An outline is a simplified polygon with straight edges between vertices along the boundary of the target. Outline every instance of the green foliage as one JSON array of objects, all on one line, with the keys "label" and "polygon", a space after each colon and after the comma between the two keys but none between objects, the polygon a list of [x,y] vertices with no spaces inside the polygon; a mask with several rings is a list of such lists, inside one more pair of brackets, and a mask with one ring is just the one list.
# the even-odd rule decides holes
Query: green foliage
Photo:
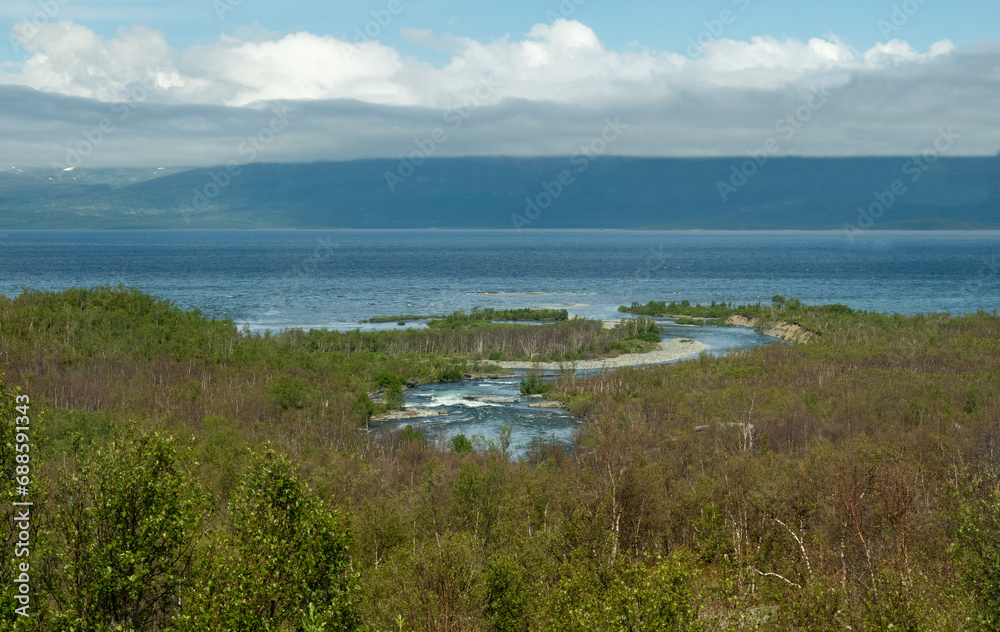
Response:
[{"label": "green foliage", "polygon": [[406,405],[405,396],[402,384],[393,384],[385,391],[385,400],[386,408],[390,410],[396,410],[401,409]]},{"label": "green foliage", "polygon": [[463,311],[457,311],[448,316],[430,321],[429,326],[433,328],[452,328],[503,321],[568,321],[568,313],[566,309],[543,308],[523,308],[499,310],[492,308],[476,308],[467,314]]},{"label": "green foliage", "polygon": [[806,632],[838,632],[845,629],[843,592],[821,580],[809,582],[803,589],[796,589],[783,600],[776,617],[777,624],[791,630]]},{"label": "green foliage", "polygon": [[437,315],[415,315],[383,316],[375,317],[360,321],[360,323],[371,323],[396,322],[400,325],[412,320],[430,320],[429,327],[453,327],[476,322],[484,323],[500,321],[563,321],[569,318],[567,310],[551,308],[525,308],[505,309],[483,308],[475,307],[468,314],[463,311],[457,311],[447,316]]},{"label": "green foliage", "polygon": [[[629,333],[603,330],[598,321],[568,320],[567,310],[475,310],[470,314],[457,313],[437,321],[431,330],[356,331],[290,330],[277,335],[237,330],[230,321],[209,320],[196,310],[184,311],[133,288],[121,286],[66,290],[60,293],[27,291],[11,301],[0,301],[0,344],[16,357],[27,358],[42,348],[64,366],[82,365],[99,360],[123,363],[143,360],[155,363],[165,359],[239,369],[266,367],[272,374],[288,373],[309,382],[317,375],[330,376],[356,386],[355,393],[373,385],[387,387],[414,378],[424,382],[440,379],[438,371],[443,365],[448,380],[455,376],[454,368],[474,359],[515,359],[532,358],[562,360],[607,355]],[[182,391],[194,404],[204,397],[205,383],[190,381]],[[284,383],[274,398],[283,401],[285,410],[296,409],[295,392],[285,393]],[[494,320],[552,320],[549,324],[533,326],[498,323]],[[323,400],[322,393],[315,390],[316,401]]]},{"label": "green foliage", "polygon": [[486,598],[485,613],[492,630],[499,632],[525,632],[530,629],[530,614],[532,598],[530,580],[524,567],[516,558],[509,555],[500,555],[492,560],[485,572],[485,584]]},{"label": "green foliage", "polygon": [[291,623],[307,619],[314,627],[324,625],[326,630],[355,630],[358,624],[355,608],[356,577],[350,568],[348,549],[349,537],[337,513],[320,500],[286,458],[268,450],[255,456],[246,476],[230,498],[231,517],[228,527],[218,531],[209,549],[207,577],[197,584],[188,596],[191,603],[177,622],[178,629],[203,630],[283,630]]},{"label": "green foliage", "polygon": [[680,302],[667,303],[660,301],[651,301],[644,305],[634,302],[630,307],[621,306],[617,311],[650,316],[684,316],[719,319],[725,319],[737,311],[736,306],[725,302],[717,303],[713,301],[710,305],[704,306],[700,304],[692,305],[687,299]]},{"label": "green foliage", "polygon": [[535,395],[533,394],[543,395],[547,393],[551,390],[551,385],[540,378],[536,372],[531,372],[521,378],[520,385],[520,393],[523,395]]},{"label": "green foliage", "polygon": [[351,405],[350,413],[352,417],[356,418],[360,424],[366,424],[375,413],[377,409],[375,404],[369,396],[365,393],[360,393]]},{"label": "green foliage", "polygon": [[738,315],[755,320],[758,330],[766,330],[768,323],[789,322],[818,333],[831,326],[839,328],[870,316],[856,311],[842,304],[818,305],[805,305],[798,299],[775,295],[769,308],[758,303],[738,306],[731,303],[713,301],[710,305],[692,304],[687,300],[676,302],[651,301],[646,304],[633,303],[630,307],[621,306],[618,311],[649,316],[674,316],[678,324],[709,325],[725,325],[729,316]]},{"label": "green foliage", "polygon": [[453,382],[462,381],[464,374],[464,366],[453,365],[441,370],[438,374],[438,380],[441,382]]},{"label": "green foliage", "polygon": [[729,326],[723,319],[700,319],[683,317],[685,318],[676,318],[675,323],[679,325],[713,326]]},{"label": "green foliage", "polygon": [[586,632],[595,630],[692,631],[702,630],[702,624],[698,617],[699,607],[690,587],[694,570],[689,561],[672,557],[625,564],[609,579],[601,585],[598,577],[574,574],[564,579],[551,605],[551,629]]},{"label": "green foliage", "polygon": [[57,627],[90,630],[128,626],[133,630],[162,626],[177,609],[178,596],[189,583],[195,558],[194,544],[207,517],[207,496],[180,464],[174,441],[159,434],[125,432],[106,447],[98,449],[60,478],[53,491],[47,523],[52,550],[46,561],[47,587],[54,603],[50,616]]},{"label": "green foliage", "polygon": [[274,403],[283,409],[299,408],[303,408],[310,389],[309,383],[299,377],[291,375],[280,375],[271,388],[271,395]]},{"label": "green foliage", "polygon": [[508,480],[508,464],[505,460],[494,457],[488,459],[482,467],[471,461],[464,461],[458,472],[453,489],[455,516],[487,547],[491,547],[499,543],[510,527],[508,506],[510,499],[510,486]]},{"label": "green foliage", "polygon": [[953,549],[953,553],[968,589],[978,605],[978,623],[983,630],[1000,630],[1000,479],[995,471],[987,471],[984,475],[972,476],[960,492],[956,518],[956,539]]},{"label": "green foliage", "polygon": [[[182,516],[165,510],[190,526],[185,566],[162,575],[159,586],[174,597],[139,629],[414,629],[686,629],[701,623],[708,629],[834,630],[839,629],[996,630],[998,523],[995,411],[1000,409],[1000,318],[993,314],[901,316],[857,312],[840,305],[743,306],[738,312],[767,325],[783,319],[823,332],[806,345],[778,345],[658,367],[612,371],[588,377],[564,374],[550,384],[581,422],[572,446],[539,440],[518,460],[510,460],[510,428],[498,439],[430,443],[413,426],[391,433],[358,432],[373,412],[384,410],[366,395],[452,376],[457,367],[477,372],[476,358],[583,358],[651,343],[653,330],[639,318],[609,330],[594,321],[575,320],[534,326],[486,323],[422,331],[240,333],[211,353],[184,351],[190,340],[156,341],[153,355],[121,348],[105,325],[118,317],[56,298],[52,314],[69,322],[69,348],[45,318],[30,320],[37,304],[0,299],[0,369],[31,389],[34,405],[50,407],[39,452],[37,548],[40,629],[70,629],[70,580],[93,591],[122,569],[98,556],[106,542],[129,535],[108,512],[148,514],[171,503],[165,491],[178,486]],[[134,492],[156,469],[97,465],[137,436],[158,436],[192,437],[147,496]],[[188,320],[215,333],[210,320],[172,314],[168,330],[181,335]],[[81,536],[66,528],[77,511],[88,521]],[[268,439],[290,457],[261,456]],[[120,435],[123,419],[136,419],[142,430]],[[43,331],[53,347],[35,346],[32,330]],[[81,571],[69,576],[59,566],[78,558]],[[10,415],[9,391],[0,390],[0,412]],[[202,486],[214,492],[215,506],[202,505]],[[119,310],[146,302],[125,296]],[[0,456],[9,461],[9,441],[0,441]],[[347,521],[356,535],[347,550]],[[80,617],[99,619],[96,606]],[[135,325],[152,333],[155,322]]]},{"label": "green foliage", "polygon": [[327,627],[320,614],[316,611],[314,603],[309,602],[308,609],[301,622],[302,632],[326,632]]},{"label": "green foliage", "polygon": [[399,443],[404,444],[415,442],[425,447],[428,443],[426,436],[423,433],[416,429],[412,425],[408,424],[397,432]]},{"label": "green foliage", "polygon": [[615,327],[624,333],[624,340],[639,340],[649,342],[659,342],[661,338],[659,328],[653,320],[646,318],[641,318],[637,319],[625,319]]},{"label": "green foliage", "polygon": [[653,320],[648,318],[639,318],[635,319],[624,319],[615,326],[612,331],[616,339],[611,345],[611,349],[624,353],[640,353],[655,350],[661,338],[659,328]]},{"label": "green foliage", "polygon": [[369,323],[382,323],[395,321],[399,324],[405,324],[406,321],[444,318],[444,316],[436,315],[423,315],[405,314],[407,315],[389,316],[384,316],[374,317],[359,321],[360,324]]},{"label": "green foliage", "polygon": [[378,385],[385,388],[394,387],[401,387],[405,381],[403,377],[395,373],[386,371],[381,371],[373,375],[373,381]]},{"label": "green foliage", "polygon": [[159,356],[184,357],[218,361],[231,357],[239,334],[230,320],[206,320],[198,310],[181,311],[168,301],[158,300],[136,289],[120,285],[68,290],[62,292],[26,291],[8,303],[0,303],[0,320],[5,321],[0,341],[12,345],[16,351],[29,351],[37,347],[55,350],[66,362],[91,357],[109,358],[128,357],[155,358]]},{"label": "green foliage", "polygon": [[453,451],[459,454],[465,454],[471,452],[473,448],[472,442],[463,434],[458,434],[451,438],[450,445]]}]

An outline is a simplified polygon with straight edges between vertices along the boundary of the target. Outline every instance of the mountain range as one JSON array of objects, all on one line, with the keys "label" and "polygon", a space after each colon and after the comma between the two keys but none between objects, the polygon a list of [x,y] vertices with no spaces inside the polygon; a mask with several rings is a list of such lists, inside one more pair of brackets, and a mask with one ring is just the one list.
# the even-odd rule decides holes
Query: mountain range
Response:
[{"label": "mountain range", "polygon": [[470,158],[385,159],[299,164],[255,163],[207,168],[139,168],[54,170],[46,168],[14,167],[0,171],[0,229],[246,228],[491,228],[728,229],[953,229],[1000,228],[1000,157],[943,158],[938,156],[849,158],[752,157],[688,159],[576,156],[569,158]]}]

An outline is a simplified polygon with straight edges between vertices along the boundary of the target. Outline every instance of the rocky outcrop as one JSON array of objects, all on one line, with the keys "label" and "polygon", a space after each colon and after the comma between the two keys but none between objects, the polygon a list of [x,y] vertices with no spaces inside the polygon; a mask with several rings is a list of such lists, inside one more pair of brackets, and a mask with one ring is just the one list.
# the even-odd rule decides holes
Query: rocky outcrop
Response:
[{"label": "rocky outcrop", "polygon": [[467,395],[462,398],[468,401],[474,401],[486,403],[505,404],[517,403],[520,399],[516,398],[489,395]]},{"label": "rocky outcrop", "polygon": [[503,379],[514,377],[514,372],[504,373],[480,373],[474,372],[472,373],[467,373],[463,374],[463,380],[480,380]]},{"label": "rocky outcrop", "polygon": [[819,336],[819,333],[791,321],[768,321],[762,324],[760,320],[755,318],[750,318],[741,314],[733,314],[725,321],[731,325],[759,328],[762,333],[766,335],[783,339],[795,343],[807,342],[814,336]]},{"label": "rocky outcrop", "polygon": [[389,411],[383,414],[371,417],[371,422],[396,421],[427,417],[440,416],[445,416],[449,414],[446,410],[437,408],[407,408]]},{"label": "rocky outcrop", "polygon": [[546,401],[531,403],[529,405],[530,408],[551,409],[562,408],[563,406],[560,402],[547,400]]}]

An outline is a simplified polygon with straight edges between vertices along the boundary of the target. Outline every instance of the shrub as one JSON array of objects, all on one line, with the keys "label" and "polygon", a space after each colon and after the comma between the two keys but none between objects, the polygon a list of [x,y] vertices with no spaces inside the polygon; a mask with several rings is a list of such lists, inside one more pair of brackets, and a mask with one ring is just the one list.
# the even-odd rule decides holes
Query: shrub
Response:
[{"label": "shrub", "polygon": [[385,397],[386,407],[390,410],[395,410],[402,409],[406,403],[402,385],[400,384],[394,384],[386,390]]},{"label": "shrub", "polygon": [[544,394],[550,392],[551,385],[545,382],[535,373],[529,373],[520,381],[520,393],[524,395]]},{"label": "shrub", "polygon": [[401,444],[409,443],[415,441],[426,447],[428,441],[424,434],[408,423],[404,428],[398,431],[398,437]]},{"label": "shrub", "polygon": [[298,377],[291,375],[280,375],[271,388],[271,393],[272,401],[282,409],[303,408],[305,403],[306,397],[310,389],[309,384],[304,380]]},{"label": "shrub", "polygon": [[453,365],[440,371],[438,375],[439,382],[451,382],[460,381],[463,379],[464,375],[463,367],[457,365]]},{"label": "shrub", "polygon": [[991,474],[989,482],[984,482],[975,476],[958,505],[956,542],[953,548],[953,553],[969,591],[978,605],[980,624],[984,630],[1000,630],[1000,482],[996,474]]},{"label": "shrub", "polygon": [[47,561],[49,582],[57,610],[51,614],[63,629],[101,629],[125,626],[133,630],[158,628],[177,607],[179,593],[193,573],[194,542],[207,516],[207,497],[196,482],[179,466],[174,441],[157,433],[123,437],[98,450],[59,480],[51,505],[50,521],[52,552]]},{"label": "shrub", "polygon": [[337,513],[326,506],[308,486],[287,458],[269,450],[254,456],[250,471],[230,499],[231,522],[217,536],[208,557],[209,575],[192,593],[186,615],[178,620],[178,628],[193,630],[283,630],[305,619],[331,632],[357,629],[358,622],[354,607],[355,575],[350,569],[348,550],[350,538]]},{"label": "shrub", "polygon": [[463,434],[460,434],[453,437],[450,442],[453,451],[460,454],[471,452],[473,448],[471,441]]}]

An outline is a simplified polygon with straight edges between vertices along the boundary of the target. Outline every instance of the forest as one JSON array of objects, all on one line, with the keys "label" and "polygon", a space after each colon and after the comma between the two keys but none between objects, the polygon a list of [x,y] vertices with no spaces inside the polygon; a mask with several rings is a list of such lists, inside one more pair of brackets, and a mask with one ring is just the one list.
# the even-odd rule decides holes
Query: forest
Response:
[{"label": "forest", "polygon": [[[658,336],[654,322],[640,318],[611,330],[581,318],[529,326],[456,317],[449,326],[407,331],[252,333],[129,288],[98,287],[0,297],[0,445],[3,541],[1,630],[519,631],[524,630],[802,630],[998,631],[1000,624],[1000,320],[997,313],[890,315],[774,297],[769,305],[720,306],[760,321],[793,321],[818,334],[801,344],[778,344],[643,369],[619,369],[587,377],[564,372],[543,390],[582,420],[572,446],[538,440],[517,460],[503,438],[475,447],[413,432],[378,432],[370,417],[405,399],[405,384],[452,380],[505,359],[578,359],[619,353]],[[722,318],[718,305],[673,314]],[[23,585],[30,585],[29,617],[18,615]],[[24,498],[30,499],[30,525],[22,519]]]}]

